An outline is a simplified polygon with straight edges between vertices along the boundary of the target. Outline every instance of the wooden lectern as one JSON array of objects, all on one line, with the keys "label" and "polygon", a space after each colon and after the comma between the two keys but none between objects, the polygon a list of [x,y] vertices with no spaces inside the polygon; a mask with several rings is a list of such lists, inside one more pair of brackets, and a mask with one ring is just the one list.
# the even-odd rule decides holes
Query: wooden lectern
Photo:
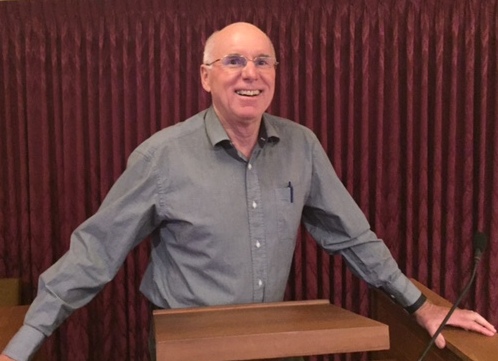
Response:
[{"label": "wooden lectern", "polygon": [[[395,304],[382,292],[375,289],[372,293],[372,318],[389,325],[391,347],[389,351],[374,352],[370,355],[372,360],[417,361],[424,351],[430,340],[428,333],[416,323],[413,317],[409,315],[399,306]],[[442,331],[448,346],[442,350],[433,345],[430,352],[426,356],[424,361],[491,361],[498,360],[498,335],[489,337],[449,326]],[[412,280],[428,299],[436,304],[451,307],[451,303],[416,281]]]},{"label": "wooden lectern", "polygon": [[389,349],[388,327],[381,323],[353,313],[330,304],[328,300],[315,300],[258,304],[163,310],[154,311],[153,317],[155,332],[157,361],[194,361],[249,360],[362,351]]}]

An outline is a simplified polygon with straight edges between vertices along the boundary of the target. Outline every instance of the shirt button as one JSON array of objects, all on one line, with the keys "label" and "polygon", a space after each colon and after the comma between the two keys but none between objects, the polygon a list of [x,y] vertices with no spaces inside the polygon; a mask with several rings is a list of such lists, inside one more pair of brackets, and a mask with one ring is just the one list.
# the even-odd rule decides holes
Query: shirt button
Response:
[{"label": "shirt button", "polygon": [[257,204],[254,200],[252,203],[252,207],[255,209],[257,206]]},{"label": "shirt button", "polygon": [[258,285],[260,288],[263,284],[263,281],[260,279],[258,279]]},{"label": "shirt button", "polygon": [[258,241],[257,240],[255,244],[256,248],[260,248],[261,247],[261,243]]},{"label": "shirt button", "polygon": [[252,168],[252,164],[249,163],[247,167],[250,171]]}]

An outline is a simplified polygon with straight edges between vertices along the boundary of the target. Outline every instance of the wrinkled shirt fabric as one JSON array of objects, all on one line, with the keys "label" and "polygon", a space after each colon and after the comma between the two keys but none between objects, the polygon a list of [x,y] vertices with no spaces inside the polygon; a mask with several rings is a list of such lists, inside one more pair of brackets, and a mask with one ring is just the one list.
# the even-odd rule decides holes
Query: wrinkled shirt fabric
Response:
[{"label": "wrinkled shirt fabric", "polygon": [[38,294],[26,316],[25,323],[4,352],[20,361],[26,360],[40,345],[74,310],[87,304],[116,274],[130,251],[145,238],[152,234],[151,258],[139,289],[157,307],[172,308],[282,301],[287,283],[299,227],[302,223],[318,244],[331,254],[340,253],[354,273],[374,287],[382,288],[403,306],[410,306],[421,296],[420,292],[401,272],[386,246],[372,231],[363,213],[340,181],[319,141],[311,130],[292,121],[264,113],[257,144],[248,160],[234,148],[213,109],[209,108],[185,121],[159,131],[137,147],[129,157],[127,168],[111,189],[97,212],[73,232],[69,251],[40,277]]}]

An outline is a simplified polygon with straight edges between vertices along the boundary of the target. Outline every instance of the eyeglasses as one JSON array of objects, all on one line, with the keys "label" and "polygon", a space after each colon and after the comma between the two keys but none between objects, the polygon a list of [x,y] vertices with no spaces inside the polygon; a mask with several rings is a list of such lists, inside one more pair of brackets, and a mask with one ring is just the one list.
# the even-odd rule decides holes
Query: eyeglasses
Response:
[{"label": "eyeglasses", "polygon": [[266,56],[258,56],[252,59],[249,59],[242,55],[235,54],[231,54],[215,60],[210,63],[206,63],[205,66],[210,66],[219,61],[222,65],[224,67],[231,69],[242,69],[247,66],[248,61],[252,61],[257,69],[270,69],[276,66],[278,63],[274,57]]}]

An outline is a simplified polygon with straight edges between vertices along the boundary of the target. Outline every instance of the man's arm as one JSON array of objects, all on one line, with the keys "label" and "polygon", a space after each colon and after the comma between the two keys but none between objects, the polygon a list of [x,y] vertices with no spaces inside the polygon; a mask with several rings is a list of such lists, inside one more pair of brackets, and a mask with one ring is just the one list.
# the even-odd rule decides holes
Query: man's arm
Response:
[{"label": "man's arm", "polygon": [[[435,305],[427,300],[419,307],[419,302],[421,293],[400,270],[385,244],[377,238],[375,234],[369,230],[369,225],[361,211],[339,180],[324,151],[317,146],[313,157],[314,165],[313,183],[309,203],[303,218],[305,226],[324,249],[331,253],[339,252],[356,275],[375,287],[383,289],[387,293],[408,311],[412,312],[418,323],[428,331],[433,336],[448,313],[449,308]],[[469,310],[456,310],[447,324],[491,336],[496,333],[495,327],[477,313]],[[436,345],[441,348],[445,346],[445,340],[441,334],[436,338]]]},{"label": "man's arm", "polygon": [[[478,313],[474,311],[468,310],[457,309],[449,319],[448,324],[449,325],[462,328],[469,331],[473,331],[488,336],[492,336],[496,334],[496,328]],[[427,300],[414,314],[416,320],[421,326],[425,328],[432,337],[440,326],[450,309],[447,307],[436,305]],[[445,348],[446,342],[442,334],[439,334],[435,341],[436,346],[440,348]]]},{"label": "man's arm", "polygon": [[71,244],[67,253],[40,276],[37,295],[26,315],[24,324],[2,352],[18,361],[28,360],[45,340],[73,311],[86,305],[107,283],[113,279],[131,249],[152,232],[160,221],[157,212],[158,205],[156,188],[157,184],[153,165],[146,158],[136,154],[134,160],[112,188],[96,214],[83,223],[71,236]]}]

